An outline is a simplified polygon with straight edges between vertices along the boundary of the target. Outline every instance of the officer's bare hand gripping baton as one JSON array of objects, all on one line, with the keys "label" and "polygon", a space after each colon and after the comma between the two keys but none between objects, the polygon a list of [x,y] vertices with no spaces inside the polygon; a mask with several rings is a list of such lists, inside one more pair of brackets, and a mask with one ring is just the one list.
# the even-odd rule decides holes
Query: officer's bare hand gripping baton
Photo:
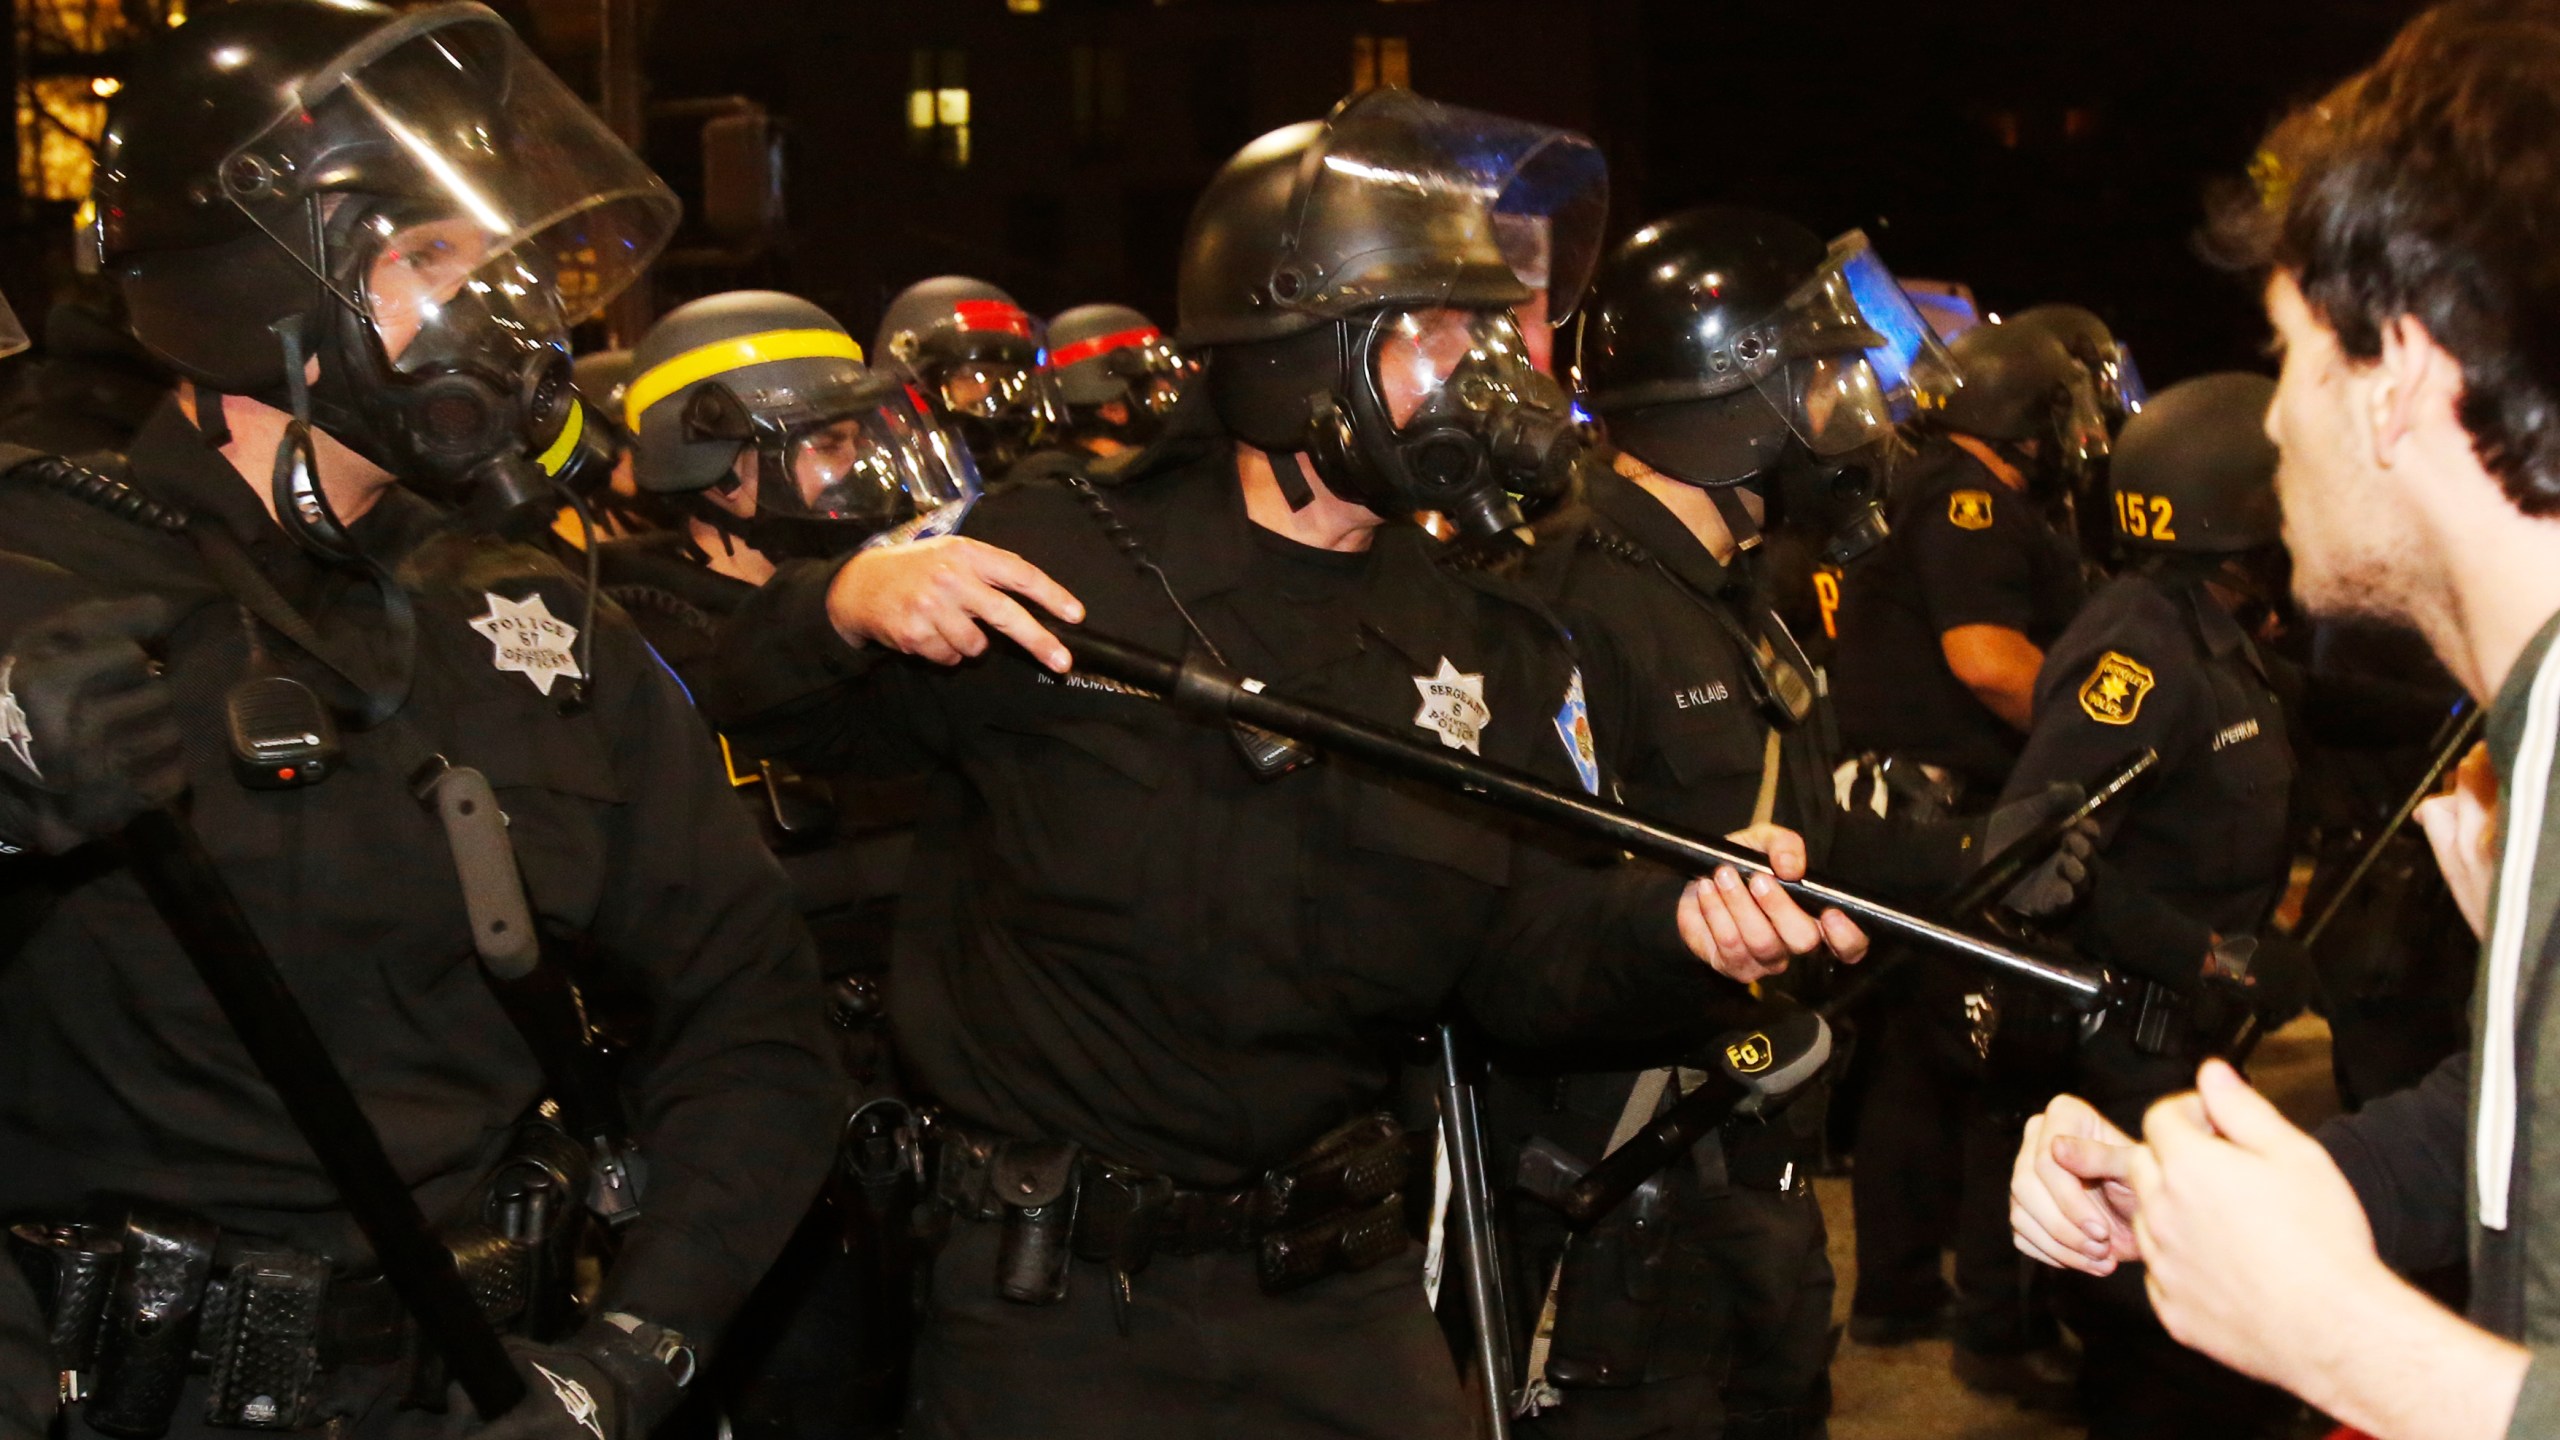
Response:
[{"label": "officer's bare hand gripping baton", "polygon": [[496,1331],[462,1279],[451,1251],[437,1239],[338,1067],[190,824],[172,810],[143,812],[123,833],[132,869],[317,1157],[376,1253],[384,1274],[484,1420],[493,1420],[523,1399],[525,1388]]},{"label": "officer's bare hand gripping baton", "polygon": [[1276,695],[1195,652],[1179,660],[1078,627],[1054,624],[1051,628],[1072,654],[1076,668],[1163,695],[1183,709],[1252,725],[1463,793],[1490,805],[1593,837],[1691,876],[1708,874],[1723,866],[1769,877],[1807,907],[1838,909],[1869,929],[1889,932],[1984,966],[1997,974],[2036,985],[2083,1014],[2100,1008],[2108,999],[2109,981],[2101,972],[2037,957],[1813,879],[1789,880],[1778,876],[1765,855],[1747,848],[1670,829],[1619,807],[1558,789],[1521,773],[1389,732],[1358,718]]}]

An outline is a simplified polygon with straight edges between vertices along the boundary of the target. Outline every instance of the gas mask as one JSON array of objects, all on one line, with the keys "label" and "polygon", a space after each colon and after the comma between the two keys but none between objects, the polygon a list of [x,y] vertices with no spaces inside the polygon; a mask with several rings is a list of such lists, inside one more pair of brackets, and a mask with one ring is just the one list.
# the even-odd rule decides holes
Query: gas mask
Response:
[{"label": "gas mask", "polygon": [[[274,324],[275,380],[243,391],[293,410],[297,426],[317,425],[421,492],[492,522],[548,507],[554,486],[581,484],[580,467],[610,463],[608,442],[589,427],[570,380],[567,335],[640,272],[674,229],[674,197],[500,21],[475,7],[434,7],[385,26],[293,94],[277,122],[233,151],[219,167],[220,192],[311,277],[312,304]],[[298,433],[277,466],[278,511],[303,543],[333,554],[345,544],[309,471],[310,442]]]},{"label": "gas mask", "polygon": [[982,488],[970,451],[938,424],[924,396],[901,375],[883,371],[797,395],[790,406],[753,415],[725,384],[703,385],[686,404],[681,420],[688,440],[721,440],[753,445],[758,462],[754,514],[741,518],[701,497],[693,498],[690,511],[771,559],[830,558],[850,552],[871,537],[940,507],[973,499]]},{"label": "gas mask", "polygon": [[1532,365],[1524,340],[1507,312],[1430,309],[1380,312],[1338,325],[1342,382],[1333,398],[1320,402],[1307,451],[1329,488],[1384,515],[1404,518],[1426,510],[1446,517],[1466,541],[1493,542],[1512,535],[1524,526],[1518,497],[1547,498],[1563,493],[1582,440],[1562,386]]}]

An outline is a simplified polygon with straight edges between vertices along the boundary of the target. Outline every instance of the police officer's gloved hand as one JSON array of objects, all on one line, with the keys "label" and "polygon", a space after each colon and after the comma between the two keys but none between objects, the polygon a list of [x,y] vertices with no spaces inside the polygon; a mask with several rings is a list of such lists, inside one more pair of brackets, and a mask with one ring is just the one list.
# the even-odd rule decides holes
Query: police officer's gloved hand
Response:
[{"label": "police officer's gloved hand", "polygon": [[644,1440],[678,1405],[694,1371],[693,1353],[677,1333],[626,1315],[607,1315],[591,1321],[566,1340],[548,1346],[512,1337],[505,1343],[527,1385],[526,1398],[479,1433],[481,1440]]},{"label": "police officer's gloved hand", "polygon": [[42,617],[18,632],[10,650],[0,657],[0,845],[57,854],[114,834],[137,814],[172,802],[185,788],[183,750],[171,690],[141,643],[165,632],[171,622],[169,606],[156,596],[77,602]]},{"label": "police officer's gloved hand", "polygon": [[[2071,908],[2088,885],[2099,830],[2094,819],[2080,821],[2064,833],[2049,856],[2028,871],[1998,898],[2002,907],[2029,918],[2046,918]],[[2070,814],[2083,803],[2086,794],[2078,784],[2059,782],[1995,809],[1986,819],[1981,854],[1986,863],[2052,819]]]}]

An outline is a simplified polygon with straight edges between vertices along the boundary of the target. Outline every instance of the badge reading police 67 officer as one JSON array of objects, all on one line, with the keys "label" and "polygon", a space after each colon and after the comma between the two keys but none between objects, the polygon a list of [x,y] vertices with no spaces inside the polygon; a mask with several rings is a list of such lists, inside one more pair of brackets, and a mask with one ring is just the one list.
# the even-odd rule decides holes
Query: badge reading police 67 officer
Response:
[{"label": "badge reading police 67 officer", "polygon": [[1988,529],[1993,523],[1992,497],[1987,491],[1976,489],[1960,489],[1949,494],[1949,522],[1960,528],[1970,530]]},{"label": "badge reading police 67 officer", "polygon": [[469,622],[470,627],[490,640],[495,648],[493,664],[498,671],[522,673],[547,697],[560,677],[584,679],[573,655],[578,629],[552,615],[543,596],[537,592],[519,603],[492,592],[483,592],[490,605],[490,613]]},{"label": "badge reading police 67 officer", "polygon": [[2110,725],[2128,725],[2134,722],[2143,700],[2157,683],[2153,671],[2127,655],[2111,650],[2103,654],[2078,692],[2079,703],[2091,720]]},{"label": "badge reading police 67 officer", "polygon": [[1434,675],[1412,677],[1421,695],[1421,704],[1413,723],[1437,734],[1443,746],[1480,755],[1481,735],[1491,716],[1484,694],[1484,675],[1460,673],[1444,655]]}]

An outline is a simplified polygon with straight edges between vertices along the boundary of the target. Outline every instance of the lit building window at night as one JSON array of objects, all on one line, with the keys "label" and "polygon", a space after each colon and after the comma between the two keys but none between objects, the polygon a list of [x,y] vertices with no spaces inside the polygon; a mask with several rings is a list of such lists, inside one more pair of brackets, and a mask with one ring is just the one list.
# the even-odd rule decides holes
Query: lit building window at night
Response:
[{"label": "lit building window at night", "polygon": [[185,0],[130,5],[122,0],[13,0],[18,62],[16,84],[18,193],[29,200],[79,202],[89,194],[95,146],[106,124],[107,102],[122,85],[108,70],[147,25],[184,23]]},{"label": "lit building window at night", "polygon": [[1352,42],[1351,93],[1362,93],[1380,86],[1411,86],[1408,43],[1405,38],[1355,35]]},{"label": "lit building window at night", "polygon": [[1006,0],[1007,8],[1010,12],[1018,14],[1040,14],[1044,7],[1044,0]]},{"label": "lit building window at night", "polygon": [[907,120],[911,151],[920,156],[930,156],[951,169],[965,168],[969,164],[971,145],[971,94],[967,87],[965,51],[955,48],[938,49],[920,48],[912,51]]}]

